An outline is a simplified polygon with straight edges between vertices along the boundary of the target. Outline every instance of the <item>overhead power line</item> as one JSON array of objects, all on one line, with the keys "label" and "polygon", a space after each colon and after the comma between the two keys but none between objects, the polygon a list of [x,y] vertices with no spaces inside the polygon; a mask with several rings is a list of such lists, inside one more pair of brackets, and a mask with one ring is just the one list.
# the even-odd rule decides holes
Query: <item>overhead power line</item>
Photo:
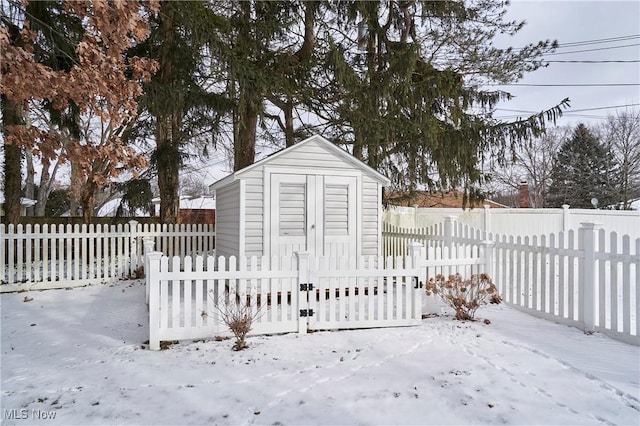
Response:
[{"label": "overhead power line", "polygon": [[568,112],[582,112],[600,110],[605,109],[618,108],[622,108],[634,106],[639,106],[640,104],[640,103],[632,103],[634,104],[618,105],[603,107],[599,107],[583,109],[575,110],[568,110]]},{"label": "overhead power line", "polygon": [[[632,35],[614,37],[588,40],[574,42],[560,43],[556,49],[570,48],[601,44],[630,41],[640,39],[640,34],[636,34]],[[519,51],[524,49],[527,47],[522,47],[518,48],[514,48],[513,51]]]},{"label": "overhead power line", "polygon": [[550,61],[545,61],[543,62],[552,63],[587,63],[591,64],[610,63],[636,63],[640,62],[640,60],[548,60]]},{"label": "overhead power line", "polygon": [[[622,108],[636,106],[640,106],[640,103],[631,103],[633,104],[617,105],[607,106],[573,110],[569,109],[562,113],[572,113],[592,111],[608,109],[617,108]],[[496,111],[516,112],[529,113],[535,114],[538,111],[520,110],[514,109],[496,108]]]},{"label": "overhead power line", "polygon": [[486,84],[486,86],[514,86],[537,87],[609,87],[632,86],[640,86],[640,83],[599,83],[577,84],[536,84],[514,83],[508,83],[506,84]]},{"label": "overhead power line", "polygon": [[640,34],[635,34],[633,35],[621,36],[606,38],[587,40],[574,42],[560,43],[559,46],[560,48],[567,47],[576,47],[585,45],[598,44],[617,42],[622,41],[626,41],[640,38]]},{"label": "overhead power line", "polygon": [[618,46],[613,46],[598,48],[578,50],[565,52],[557,52],[544,54],[544,56],[559,55],[578,53],[597,51],[610,50],[629,47],[640,46],[640,43],[633,43],[635,44],[630,44]]}]

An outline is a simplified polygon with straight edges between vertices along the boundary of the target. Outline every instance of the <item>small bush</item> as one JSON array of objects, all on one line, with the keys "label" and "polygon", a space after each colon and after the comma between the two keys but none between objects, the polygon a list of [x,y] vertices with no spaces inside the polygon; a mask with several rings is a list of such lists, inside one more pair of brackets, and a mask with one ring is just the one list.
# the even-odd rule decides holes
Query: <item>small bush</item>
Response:
[{"label": "small bush", "polygon": [[434,278],[430,278],[427,283],[426,288],[427,295],[437,295],[449,306],[455,310],[455,318],[458,320],[474,320],[475,311],[481,306],[488,303],[488,299],[490,303],[497,304],[501,302],[501,297],[497,294],[497,289],[492,280],[487,274],[472,275],[470,279],[464,280],[460,274],[451,275],[447,278],[440,274]]},{"label": "small bush", "polygon": [[[216,308],[223,322],[227,326],[234,336],[236,340],[232,348],[235,351],[239,351],[249,347],[246,343],[246,335],[250,332],[253,322],[260,315],[260,308],[254,311],[251,304],[245,298],[237,297],[229,297],[229,292],[225,292],[222,304],[216,304]],[[214,297],[211,293],[210,297]]]}]

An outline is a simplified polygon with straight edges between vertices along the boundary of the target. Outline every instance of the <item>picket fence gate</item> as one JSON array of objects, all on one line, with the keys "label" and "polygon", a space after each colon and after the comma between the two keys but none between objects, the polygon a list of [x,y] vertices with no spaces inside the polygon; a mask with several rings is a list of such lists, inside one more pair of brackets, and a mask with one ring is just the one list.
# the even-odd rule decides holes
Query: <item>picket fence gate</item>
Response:
[{"label": "picket fence gate", "polygon": [[115,282],[121,279],[139,277],[144,260],[144,246],[156,247],[171,256],[177,255],[182,258],[191,255],[214,253],[215,234],[213,225],[192,225],[140,224],[136,220],[126,224],[110,225],[38,225],[11,225],[0,224],[0,293],[6,292],[74,287],[95,284]]},{"label": "picket fence gate", "polygon": [[254,319],[251,334],[265,334],[322,330],[404,326],[418,325],[422,317],[423,285],[428,269],[434,273],[461,267],[484,268],[485,258],[481,256],[452,258],[448,253],[432,250],[428,259],[427,250],[418,243],[409,247],[409,256],[355,258],[315,257],[301,251],[291,256],[267,258],[201,257],[180,259],[176,257],[170,258],[157,251],[147,255],[147,300],[149,307],[150,349],[159,350],[161,341],[213,338],[218,335],[229,335],[229,330],[222,318],[222,313],[244,309]]},{"label": "picket fence gate", "polygon": [[636,345],[640,345],[638,321],[640,317],[640,238],[633,241],[629,236],[607,231],[592,223],[582,223],[578,230],[531,237],[511,236],[489,233],[458,222],[450,216],[442,223],[423,229],[407,229],[385,224],[383,234],[384,252],[395,255],[405,253],[409,244],[418,242],[430,248],[439,248],[453,252],[460,251],[473,254],[473,248],[482,245],[486,247],[487,271],[491,276],[506,304],[535,316],[576,327],[590,333],[597,331],[619,340]]}]

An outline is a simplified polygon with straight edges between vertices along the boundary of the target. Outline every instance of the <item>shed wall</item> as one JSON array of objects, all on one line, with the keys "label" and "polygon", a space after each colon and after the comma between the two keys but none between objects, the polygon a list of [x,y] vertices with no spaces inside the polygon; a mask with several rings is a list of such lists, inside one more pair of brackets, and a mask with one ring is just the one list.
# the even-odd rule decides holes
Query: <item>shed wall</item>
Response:
[{"label": "shed wall", "polygon": [[232,255],[239,256],[240,220],[240,216],[239,212],[240,206],[240,181],[236,181],[231,184],[216,191],[217,206],[216,215],[216,256],[223,256],[227,257]]},{"label": "shed wall", "polygon": [[[264,166],[250,170],[241,178],[245,180],[246,210],[245,223],[246,227],[245,252],[246,257],[263,255],[263,209],[264,201],[263,192]],[[313,141],[300,148],[269,160],[266,167],[272,167],[287,168],[293,170],[300,170],[300,174],[313,174],[313,170],[327,170],[354,171],[354,164],[337,156],[331,151]],[[361,226],[362,242],[361,240],[362,256],[379,255],[378,251],[380,234],[379,230],[380,216],[380,185],[369,176],[362,174],[362,206],[358,206],[359,214],[358,226]]]}]

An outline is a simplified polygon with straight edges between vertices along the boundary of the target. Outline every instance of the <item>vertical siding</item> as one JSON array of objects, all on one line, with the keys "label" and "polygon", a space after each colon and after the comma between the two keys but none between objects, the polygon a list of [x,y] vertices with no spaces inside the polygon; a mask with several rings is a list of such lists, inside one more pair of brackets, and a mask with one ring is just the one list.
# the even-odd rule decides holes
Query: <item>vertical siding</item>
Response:
[{"label": "vertical siding", "polygon": [[362,189],[362,218],[361,222],[362,230],[362,255],[367,256],[371,255],[376,256],[380,253],[378,249],[381,242],[379,241],[380,211],[379,204],[380,200],[379,195],[380,188],[377,182],[363,174]]},{"label": "vertical siding", "polygon": [[216,256],[223,256],[227,257],[233,255],[238,256],[239,252],[240,220],[240,182],[236,181],[228,186],[216,190]]},{"label": "vertical siding", "polygon": [[263,256],[263,190],[263,173],[261,168],[251,170],[251,171],[243,176],[245,183],[246,210],[245,211],[245,255],[248,257],[255,256],[259,257]]}]

